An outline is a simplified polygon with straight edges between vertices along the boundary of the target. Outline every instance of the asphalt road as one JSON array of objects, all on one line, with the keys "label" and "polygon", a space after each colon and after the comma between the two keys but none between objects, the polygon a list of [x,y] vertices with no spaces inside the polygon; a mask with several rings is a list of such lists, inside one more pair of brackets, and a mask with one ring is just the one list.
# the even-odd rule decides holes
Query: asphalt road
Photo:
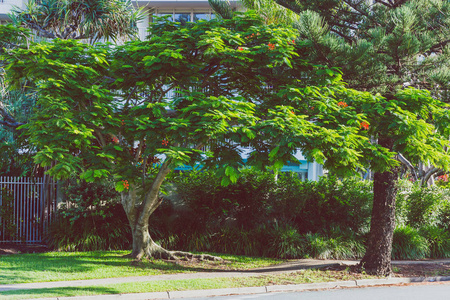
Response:
[{"label": "asphalt road", "polygon": [[295,300],[357,300],[450,300],[450,282],[443,282],[445,283],[427,284],[400,286],[378,287],[356,288],[319,291],[311,291],[284,293],[270,293],[250,295],[239,295],[199,298],[184,298],[184,300]]}]

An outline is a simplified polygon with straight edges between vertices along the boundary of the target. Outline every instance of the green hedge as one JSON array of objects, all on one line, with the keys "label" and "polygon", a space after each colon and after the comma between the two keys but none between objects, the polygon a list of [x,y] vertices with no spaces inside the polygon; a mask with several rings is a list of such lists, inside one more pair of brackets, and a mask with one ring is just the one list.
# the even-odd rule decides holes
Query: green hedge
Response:
[{"label": "green hedge", "polygon": [[[179,174],[172,179],[170,196],[165,197],[161,205],[151,217],[151,234],[163,247],[191,251],[205,251],[247,255],[286,258],[310,257],[343,259],[350,258],[361,258],[365,251],[365,243],[370,223],[370,215],[373,196],[369,182],[352,179],[339,180],[335,177],[324,177],[316,182],[299,180],[296,174],[282,173],[276,181],[270,172],[260,172],[248,169],[236,183],[223,187],[213,173],[196,171]],[[125,214],[118,201],[118,195],[110,184],[102,185],[70,182],[66,189],[70,206],[60,207],[58,221],[51,226],[48,241],[54,248],[67,251],[113,249],[128,249],[131,244],[131,235]],[[409,186],[407,190],[402,186],[397,201],[397,227],[394,234],[393,259],[406,259],[450,257],[450,219],[449,190],[438,187],[424,188]]]}]

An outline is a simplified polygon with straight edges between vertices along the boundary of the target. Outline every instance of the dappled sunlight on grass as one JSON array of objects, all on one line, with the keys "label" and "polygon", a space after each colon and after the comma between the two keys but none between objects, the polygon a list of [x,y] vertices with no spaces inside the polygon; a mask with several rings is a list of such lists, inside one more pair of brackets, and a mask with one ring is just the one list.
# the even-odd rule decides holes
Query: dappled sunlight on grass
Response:
[{"label": "dappled sunlight on grass", "polygon": [[0,284],[7,284],[37,282],[92,279],[103,278],[156,275],[186,272],[219,270],[221,271],[256,268],[283,262],[282,260],[278,260],[263,258],[255,258],[242,256],[222,255],[224,262],[172,262],[161,260],[145,260],[137,262],[132,259],[123,257],[129,251],[97,251],[95,252],[53,252],[33,254],[23,254],[5,255],[0,257]]},{"label": "dappled sunlight on grass", "polygon": [[118,251],[112,252],[75,252],[71,253],[53,252],[38,254],[18,254],[6,256],[2,256],[0,263],[0,271],[2,275],[0,278],[0,284],[6,284],[30,282],[57,281],[102,278],[152,275],[159,274],[181,272],[184,268],[168,262],[160,261],[143,261],[135,264],[132,259],[121,257],[128,252]]}]

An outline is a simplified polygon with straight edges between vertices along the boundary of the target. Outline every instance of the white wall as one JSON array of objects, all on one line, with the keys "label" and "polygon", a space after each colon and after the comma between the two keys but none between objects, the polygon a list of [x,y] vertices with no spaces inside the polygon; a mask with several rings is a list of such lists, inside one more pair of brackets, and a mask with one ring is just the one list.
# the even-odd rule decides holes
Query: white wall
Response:
[{"label": "white wall", "polygon": [[22,0],[0,0],[0,20],[4,20],[7,19],[7,15],[11,10],[13,6],[17,6],[18,7],[23,8],[24,4],[24,1]]}]

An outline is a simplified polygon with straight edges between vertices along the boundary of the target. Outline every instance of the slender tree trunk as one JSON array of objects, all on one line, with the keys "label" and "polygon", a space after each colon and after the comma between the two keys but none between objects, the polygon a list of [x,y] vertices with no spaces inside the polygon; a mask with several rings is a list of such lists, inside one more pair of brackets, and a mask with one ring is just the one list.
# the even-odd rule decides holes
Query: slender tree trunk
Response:
[{"label": "slender tree trunk", "polygon": [[[376,172],[374,175],[374,196],[370,230],[367,249],[365,255],[360,263],[360,267],[367,273],[383,276],[387,276],[391,274],[391,258],[393,235],[395,227],[395,206],[397,191],[397,184],[399,171],[400,167],[392,167],[389,171],[383,172]],[[392,149],[394,140],[385,138],[387,139],[379,139],[379,145]]]}]

